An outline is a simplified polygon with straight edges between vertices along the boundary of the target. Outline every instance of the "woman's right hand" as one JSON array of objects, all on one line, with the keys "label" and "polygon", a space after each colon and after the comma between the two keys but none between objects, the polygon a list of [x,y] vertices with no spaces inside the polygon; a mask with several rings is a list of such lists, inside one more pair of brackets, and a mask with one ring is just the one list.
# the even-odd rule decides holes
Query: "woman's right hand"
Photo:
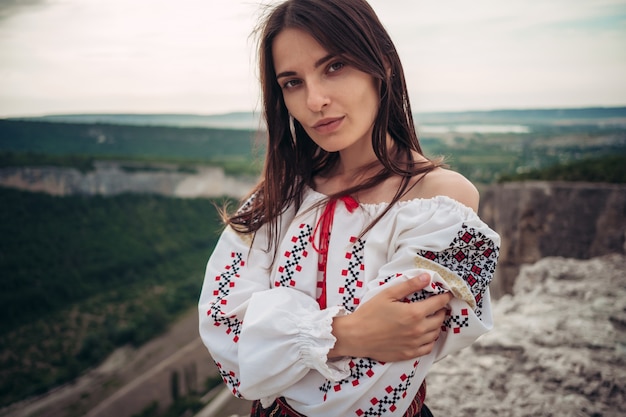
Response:
[{"label": "woman's right hand", "polygon": [[366,357],[383,362],[390,362],[410,359],[422,356],[431,352],[439,336],[446,312],[446,306],[452,298],[452,294],[448,293],[432,296],[425,300],[411,303],[403,302],[405,298],[427,286],[431,277],[425,273],[386,289],[362,305],[351,314],[333,318],[333,335],[338,339],[328,355],[329,359],[345,356],[356,357]]}]

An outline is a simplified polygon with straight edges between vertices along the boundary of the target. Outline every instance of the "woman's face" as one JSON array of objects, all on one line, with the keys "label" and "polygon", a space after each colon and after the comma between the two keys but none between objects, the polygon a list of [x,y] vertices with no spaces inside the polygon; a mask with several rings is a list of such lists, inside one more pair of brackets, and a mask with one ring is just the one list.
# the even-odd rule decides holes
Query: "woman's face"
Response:
[{"label": "woman's face", "polygon": [[374,121],[379,107],[379,94],[373,77],[343,62],[341,57],[332,55],[312,37],[304,31],[288,28],[280,32],[275,38],[272,46],[273,58],[277,81],[282,90],[284,101],[289,112],[301,125],[318,146],[329,152],[341,151],[351,148],[371,147],[371,138]]}]

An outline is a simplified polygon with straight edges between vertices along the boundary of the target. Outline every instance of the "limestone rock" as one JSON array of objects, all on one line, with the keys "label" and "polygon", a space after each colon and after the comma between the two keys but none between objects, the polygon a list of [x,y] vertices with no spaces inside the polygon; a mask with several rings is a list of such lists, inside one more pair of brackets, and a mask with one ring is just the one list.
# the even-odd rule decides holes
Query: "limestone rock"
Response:
[{"label": "limestone rock", "polygon": [[512,291],[514,281],[522,264],[537,262],[541,258],[559,256],[568,258],[585,259],[615,253],[626,253],[626,184],[583,183],[532,181],[495,184],[481,190],[480,216],[502,236],[502,242],[498,266],[492,287],[492,296],[497,298]]},{"label": "limestone rock", "polygon": [[515,282],[512,295],[506,295],[494,302],[494,329],[469,347],[436,363],[427,379],[428,386],[427,403],[435,416],[574,416],[618,417],[626,414],[626,256],[617,254],[585,260],[547,257],[531,265],[523,266]]},{"label": "limestone rock", "polygon": [[0,186],[50,194],[59,196],[76,195],[101,195],[108,196],[126,193],[142,193],[172,196],[183,198],[230,196],[236,198],[243,198],[254,185],[257,179],[245,177],[233,177],[225,174],[222,168],[206,166],[195,168],[193,172],[180,172],[178,166],[170,164],[144,164],[129,162],[95,161],[93,171],[84,173],[74,168],[56,167],[10,167],[0,168]]}]

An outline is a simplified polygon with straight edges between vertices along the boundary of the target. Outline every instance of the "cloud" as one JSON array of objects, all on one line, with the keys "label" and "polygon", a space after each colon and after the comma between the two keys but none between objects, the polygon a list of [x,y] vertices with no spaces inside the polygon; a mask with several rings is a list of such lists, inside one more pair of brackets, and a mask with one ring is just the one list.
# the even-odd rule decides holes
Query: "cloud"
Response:
[{"label": "cloud", "polygon": [[545,106],[616,105],[626,103],[626,88],[619,73],[626,73],[626,7],[623,1],[605,1],[589,2],[573,0],[553,0],[549,2],[512,0],[505,2],[478,0],[471,2],[456,0],[437,2],[415,1],[386,2],[375,0],[371,2],[377,10],[395,41],[403,61],[412,96],[417,103],[440,109],[454,109]]},{"label": "cloud", "polygon": [[[250,36],[261,10],[260,3],[276,3],[265,0],[131,0],[4,0],[0,10],[0,36],[0,115],[60,112],[151,111],[211,113],[250,109],[257,106],[258,96],[254,44]],[[622,74],[626,73],[626,7],[624,0],[550,0],[510,0],[506,2],[491,0],[445,0],[438,2],[422,0],[370,0],[394,40],[404,64],[412,98],[417,107],[433,110],[512,107],[608,105],[626,104],[626,89]]]},{"label": "cloud", "polygon": [[[124,111],[145,108],[147,112],[159,109],[185,108],[191,110],[200,100],[191,97],[219,96],[198,109],[217,110],[221,105],[224,110],[249,108],[253,103],[240,100],[243,94],[252,95],[246,87],[249,78],[251,46],[248,38],[253,22],[246,22],[245,16],[251,16],[249,4],[223,1],[186,0],[178,2],[143,0],[109,0],[105,2],[83,0],[59,2],[40,8],[37,13],[23,14],[0,28],[0,53],[4,56],[0,68],[0,105],[5,106],[0,111],[20,111],[29,100],[36,105],[37,96],[56,97],[59,111],[81,111],[81,107],[102,111]],[[44,108],[50,105],[51,100],[40,101]],[[193,105],[183,105],[185,95]],[[223,94],[229,87],[232,95]]]}]

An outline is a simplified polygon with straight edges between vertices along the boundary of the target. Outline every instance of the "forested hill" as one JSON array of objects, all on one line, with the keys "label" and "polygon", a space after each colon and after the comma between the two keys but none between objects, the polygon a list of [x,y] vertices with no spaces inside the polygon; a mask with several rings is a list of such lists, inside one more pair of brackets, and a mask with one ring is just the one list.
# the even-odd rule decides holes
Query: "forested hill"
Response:
[{"label": "forested hill", "polygon": [[186,128],[167,126],[137,126],[100,123],[64,123],[41,121],[0,120],[0,150],[16,152],[31,152],[44,154],[65,155],[117,156],[195,160],[207,162],[216,159],[239,157],[250,158],[255,149],[254,131],[244,129]]},{"label": "forested hill", "polygon": [[0,188],[0,273],[0,408],[28,396],[42,393],[56,385],[67,382],[101,361],[116,348],[128,344],[138,346],[159,334],[174,320],[197,302],[206,261],[222,228],[216,209],[224,200],[182,199],[145,195],[123,195],[112,197],[59,197]]},{"label": "forested hill", "polygon": [[532,125],[561,125],[565,124],[574,125],[616,124],[626,126],[626,107],[591,107],[589,108],[567,108],[545,109],[510,109],[483,111],[421,113],[415,115],[418,124],[423,123],[468,123],[491,124],[498,123]]}]

